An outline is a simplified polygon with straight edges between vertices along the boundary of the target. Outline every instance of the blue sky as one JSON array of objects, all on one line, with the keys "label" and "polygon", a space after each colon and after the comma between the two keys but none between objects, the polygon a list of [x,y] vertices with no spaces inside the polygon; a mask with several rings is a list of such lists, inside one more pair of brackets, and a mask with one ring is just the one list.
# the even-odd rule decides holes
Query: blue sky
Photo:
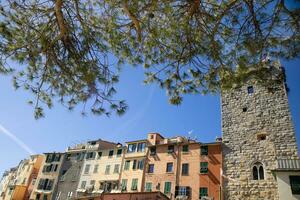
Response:
[{"label": "blue sky", "polygon": [[[69,146],[76,143],[99,138],[119,142],[123,142],[132,140],[145,138],[148,132],[159,132],[165,136],[183,135],[188,136],[188,132],[192,131],[191,137],[195,137],[202,142],[207,142],[214,141],[216,136],[221,136],[220,103],[220,99],[218,95],[213,96],[191,95],[185,96],[182,106],[173,106],[168,104],[166,93],[154,85],[143,85],[143,72],[141,68],[136,68],[128,67],[123,69],[119,86],[118,87],[118,95],[126,100],[129,105],[129,110],[123,117],[111,116],[110,118],[94,116],[82,117],[78,111],[71,112],[56,103],[52,110],[46,110],[46,117],[39,120],[34,120],[32,107],[25,103],[30,95],[22,90],[15,91],[12,86],[11,81],[11,77],[0,77],[0,126],[2,126],[15,135],[31,149],[36,153],[56,151],[63,151]],[[300,72],[300,59],[288,62],[282,62],[286,68],[288,85],[291,90],[289,94],[289,101],[292,113],[293,121],[296,127],[297,136],[300,140],[300,80],[299,76]],[[9,137],[0,130],[0,175],[5,170],[18,164],[20,160],[28,156],[28,153]]]}]

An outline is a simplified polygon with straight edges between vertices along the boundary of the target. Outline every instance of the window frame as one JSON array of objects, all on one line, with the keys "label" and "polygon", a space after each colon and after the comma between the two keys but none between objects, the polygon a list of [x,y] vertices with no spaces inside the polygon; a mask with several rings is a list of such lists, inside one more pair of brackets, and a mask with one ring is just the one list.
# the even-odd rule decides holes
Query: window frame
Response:
[{"label": "window frame", "polygon": [[117,154],[117,157],[121,157],[123,150],[124,149],[118,149],[117,152],[116,156]]},{"label": "window frame", "polygon": [[114,165],[114,169],[113,173],[116,174],[120,173],[120,164],[116,164]]},{"label": "window frame", "polygon": [[127,153],[132,153],[136,152],[137,148],[137,144],[135,143],[130,143],[132,144],[128,144],[127,151]]},{"label": "window frame", "polygon": [[167,150],[168,154],[171,154],[175,152],[175,145],[168,145],[168,152]]},{"label": "window frame", "polygon": [[188,153],[189,151],[189,146],[190,145],[186,144],[182,146],[182,152],[184,153]]},{"label": "window frame", "polygon": [[84,170],[84,174],[89,174],[91,165],[90,164],[86,164]]},{"label": "window frame", "polygon": [[137,144],[137,149],[136,147],[137,152],[144,152],[146,147],[146,142],[142,142]]},{"label": "window frame", "polygon": [[264,165],[260,162],[255,162],[252,166],[252,180],[265,180],[265,174]]},{"label": "window frame", "polygon": [[152,192],[152,182],[146,182],[145,185],[145,191],[148,192]]},{"label": "window frame", "polygon": [[110,150],[109,149],[108,158],[112,158],[114,154],[114,150]]},{"label": "window frame", "polygon": [[128,171],[130,168],[130,160],[126,160],[124,164],[124,171]]},{"label": "window frame", "polygon": [[133,178],[132,180],[131,187],[131,191],[137,191],[138,189],[138,179],[137,178]]},{"label": "window frame", "polygon": [[247,93],[250,95],[254,93],[254,87],[251,85],[247,87]]},{"label": "window frame", "polygon": [[203,197],[208,196],[208,188],[206,187],[200,187],[199,190],[199,199],[201,199]]},{"label": "window frame", "polygon": [[200,162],[200,173],[203,174],[208,174],[208,162]]},{"label": "window frame", "polygon": [[[154,164],[148,164],[148,168],[147,173],[152,174],[154,173]],[[151,166],[151,167],[150,168],[150,166]]]},{"label": "window frame", "polygon": [[105,170],[105,175],[109,175],[110,173],[110,171],[111,165],[106,165]]},{"label": "window frame", "polygon": [[201,156],[207,156],[208,154],[208,146],[206,145],[204,145],[200,147],[200,152]]},{"label": "window frame", "polygon": [[184,176],[188,176],[189,174],[189,163],[182,163],[182,164],[181,168],[182,167],[181,171],[181,175]]},{"label": "window frame", "polygon": [[[173,173],[173,162],[168,162],[166,165],[166,173]],[[168,168],[171,167],[171,170]]]},{"label": "window frame", "polygon": [[170,181],[166,181],[164,185],[164,194],[167,195],[171,193],[172,183]]}]

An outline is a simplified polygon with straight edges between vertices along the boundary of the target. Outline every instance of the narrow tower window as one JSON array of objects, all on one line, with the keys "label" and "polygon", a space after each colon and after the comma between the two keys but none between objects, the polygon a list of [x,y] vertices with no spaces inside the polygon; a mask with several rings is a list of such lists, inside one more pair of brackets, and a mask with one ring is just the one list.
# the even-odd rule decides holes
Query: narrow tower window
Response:
[{"label": "narrow tower window", "polygon": [[253,166],[253,178],[254,180],[258,180],[258,171],[256,166]]},{"label": "narrow tower window", "polygon": [[248,86],[247,88],[248,94],[252,94],[254,91],[254,90],[253,86]]},{"label": "narrow tower window", "polygon": [[252,170],[253,180],[264,180],[264,171],[262,163],[258,162],[256,162],[253,166]]}]

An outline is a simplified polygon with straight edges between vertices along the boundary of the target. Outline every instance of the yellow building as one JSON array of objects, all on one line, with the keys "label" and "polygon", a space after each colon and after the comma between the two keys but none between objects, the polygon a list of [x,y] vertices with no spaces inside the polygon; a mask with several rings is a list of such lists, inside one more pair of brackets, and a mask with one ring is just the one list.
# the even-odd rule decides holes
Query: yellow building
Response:
[{"label": "yellow building", "polygon": [[52,199],[56,183],[57,183],[58,177],[62,162],[63,162],[64,153],[45,153],[45,155],[42,160],[42,162],[37,178],[33,182],[33,188],[31,188],[32,191],[30,197],[31,200],[48,200]]},{"label": "yellow building", "polygon": [[126,142],[126,151],[124,157],[124,162],[122,170],[121,179],[121,191],[123,192],[127,191],[128,192],[140,192],[144,190],[145,165],[147,154],[148,149],[147,148],[147,140],[140,140],[136,141]]}]

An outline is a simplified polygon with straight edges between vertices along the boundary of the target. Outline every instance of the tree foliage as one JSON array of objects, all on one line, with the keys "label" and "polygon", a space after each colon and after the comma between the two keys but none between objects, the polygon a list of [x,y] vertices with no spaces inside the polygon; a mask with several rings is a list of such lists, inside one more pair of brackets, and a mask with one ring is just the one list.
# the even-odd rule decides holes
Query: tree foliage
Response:
[{"label": "tree foliage", "polygon": [[[51,108],[53,99],[57,98],[70,109],[79,104],[84,103],[83,113],[85,113],[85,103],[93,101],[89,108],[93,114],[109,114],[113,110],[120,114],[124,113],[127,107],[126,102],[114,99],[115,90],[114,86],[118,81],[119,68],[125,63],[133,65],[143,65],[145,69],[145,82],[149,83],[156,82],[163,88],[167,90],[172,104],[181,104],[183,94],[216,92],[221,88],[229,88],[244,81],[251,75],[265,82],[270,76],[269,71],[265,67],[266,56],[291,59],[299,56],[300,46],[300,9],[292,9],[287,7],[285,0],[226,0],[222,1],[210,0],[169,0],[165,1],[137,0],[36,0],[29,1],[18,0],[6,0],[1,6],[0,29],[1,73],[13,73],[15,88],[21,87],[34,93],[36,98],[33,102],[35,109],[36,118],[43,116],[43,102]],[[18,67],[11,67],[10,62],[16,62]]]}]

